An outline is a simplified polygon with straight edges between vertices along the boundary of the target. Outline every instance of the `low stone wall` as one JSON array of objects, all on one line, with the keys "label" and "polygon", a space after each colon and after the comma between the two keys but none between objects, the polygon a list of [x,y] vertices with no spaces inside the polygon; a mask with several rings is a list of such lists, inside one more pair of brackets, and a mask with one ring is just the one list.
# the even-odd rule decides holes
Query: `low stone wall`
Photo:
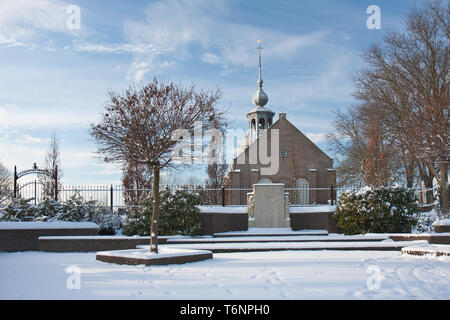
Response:
[{"label": "low stone wall", "polygon": [[434,227],[434,231],[437,233],[450,233],[450,225],[435,225]]},{"label": "low stone wall", "polygon": [[450,244],[450,234],[441,234],[443,235],[437,234],[396,234],[394,235],[389,235],[389,238],[394,241],[405,241],[424,240],[428,241],[431,244]]},{"label": "low stone wall", "polygon": [[248,213],[224,213],[220,212],[220,207],[218,207],[217,212],[200,212],[201,229],[200,234],[203,235],[212,235],[215,233],[231,231],[239,231],[248,230]]},{"label": "low stone wall", "polygon": [[336,221],[333,217],[334,212],[303,212],[301,213],[290,213],[290,221],[292,230],[296,231],[299,230],[326,230],[330,233],[343,233],[336,225]]},{"label": "low stone wall", "polygon": [[72,223],[68,222],[64,223],[58,222],[53,223],[51,222],[0,222],[0,251],[12,252],[19,251],[36,251],[39,249],[38,244],[38,240],[40,236],[88,236],[97,235],[99,229],[98,225],[91,223]]},{"label": "low stone wall", "polygon": [[[203,235],[212,235],[216,233],[231,231],[244,231],[249,229],[248,213],[243,208],[233,207],[223,207],[217,206],[215,207],[203,207],[200,213],[200,217],[202,228],[200,234]],[[311,212],[307,212],[308,208],[304,207],[301,212],[292,212],[289,214],[290,220],[290,226],[294,231],[301,230],[326,230],[330,233],[343,233],[336,225],[336,221],[333,217],[334,212],[330,211],[325,212],[320,212],[320,208],[316,207],[311,208]]]},{"label": "low stone wall", "polygon": [[[45,236],[39,238],[38,243],[39,251],[50,252],[90,252],[114,250],[135,249],[137,245],[149,245],[150,241],[150,237],[126,237],[108,236],[86,237],[82,236],[74,237],[51,237]],[[162,236],[158,236],[158,244],[165,244],[168,237]]]}]

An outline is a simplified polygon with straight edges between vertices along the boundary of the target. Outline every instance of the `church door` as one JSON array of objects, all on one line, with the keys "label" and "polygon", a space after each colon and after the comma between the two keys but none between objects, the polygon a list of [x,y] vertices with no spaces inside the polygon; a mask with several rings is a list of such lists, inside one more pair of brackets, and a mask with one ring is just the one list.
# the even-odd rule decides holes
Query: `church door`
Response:
[{"label": "church door", "polygon": [[309,204],[309,184],[307,180],[303,178],[300,178],[296,180],[296,188],[298,188],[297,192],[297,204]]}]

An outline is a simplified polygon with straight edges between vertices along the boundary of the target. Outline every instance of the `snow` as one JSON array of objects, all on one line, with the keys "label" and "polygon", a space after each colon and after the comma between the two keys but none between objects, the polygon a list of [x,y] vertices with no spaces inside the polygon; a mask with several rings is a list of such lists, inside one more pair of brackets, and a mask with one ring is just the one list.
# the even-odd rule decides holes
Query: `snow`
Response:
[{"label": "snow", "polygon": [[[224,206],[226,207],[220,206],[198,206],[200,212],[207,213],[229,213],[233,214],[238,213],[247,213],[247,206]],[[324,205],[315,205],[311,206],[290,206],[289,213],[305,213],[326,212],[336,212],[336,206]]]},{"label": "snow", "polygon": [[[284,251],[278,252],[234,253],[214,254],[214,259],[205,261],[180,265],[158,266],[140,266],[119,265],[97,261],[94,253],[52,253],[34,252],[0,253],[0,299],[114,299],[207,300],[211,299],[230,300],[245,299],[249,300],[324,299],[450,299],[450,259],[446,257],[420,257],[403,255],[398,251]],[[80,290],[70,290],[67,284],[76,273],[68,273],[70,266],[78,266],[80,271]],[[380,287],[370,288],[368,284],[374,275],[373,269],[379,270]]]},{"label": "snow", "polygon": [[[144,239],[150,239],[150,236],[131,236],[109,235],[98,235],[96,236],[40,236],[39,239],[52,240],[80,240],[78,239],[85,240],[123,240]],[[159,236],[159,238],[168,238],[165,236]]]},{"label": "snow", "polygon": [[141,259],[157,259],[174,257],[191,255],[195,255],[205,253],[210,253],[210,251],[195,250],[166,247],[162,247],[161,244],[158,248],[159,253],[154,253],[150,252],[149,248],[135,249],[120,250],[106,251],[98,252],[97,254],[104,256],[119,257]]},{"label": "snow", "polygon": [[247,206],[197,206],[200,210],[200,212],[207,213],[228,213],[232,214],[241,213],[247,213]]},{"label": "snow", "polygon": [[450,226],[450,219],[441,219],[443,220],[438,220],[433,223],[432,225],[435,226]]},{"label": "snow", "polygon": [[228,235],[233,236],[240,235],[244,236],[249,235],[317,235],[319,234],[328,235],[328,231],[324,230],[302,230],[294,231],[290,228],[258,228],[249,228],[245,231],[232,231],[220,233],[215,233],[216,236],[221,236]]},{"label": "snow", "polygon": [[363,235],[350,235],[352,236],[338,235],[337,234],[332,236],[297,236],[276,236],[278,237],[270,236],[242,236],[226,237],[204,238],[192,238],[176,239],[168,238],[168,244],[175,244],[179,242],[202,243],[215,243],[250,242],[272,242],[275,240],[278,242],[299,242],[328,241],[326,242],[335,241],[379,241],[387,240],[390,238],[386,235],[373,235],[369,236]]},{"label": "snow", "polygon": [[290,206],[289,211],[291,213],[303,213],[330,212],[335,212],[336,210],[336,206],[324,205],[318,205],[314,206]]},{"label": "snow", "polygon": [[95,228],[99,228],[99,226],[92,222],[0,222],[0,230],[15,230],[19,229],[23,230],[28,229],[76,229]]},{"label": "snow", "polygon": [[414,245],[408,246],[402,249],[402,252],[406,253],[411,252],[423,252],[425,253],[434,255],[438,253],[443,254],[450,256],[450,245],[438,244],[423,244],[421,245]]},{"label": "snow", "polygon": [[[208,243],[176,244],[177,249],[178,248],[204,250],[211,250],[215,249],[226,250],[237,250],[241,249],[252,250],[290,250],[288,249],[297,250],[316,250],[321,249],[325,250],[353,248],[359,249],[370,248],[380,248],[380,250],[387,248],[396,248],[414,245],[428,244],[427,240],[399,241],[385,240],[383,241],[377,241],[373,242],[369,241],[339,242],[323,242],[319,241],[305,242],[257,242],[235,243]],[[149,248],[149,245],[138,245],[137,247],[142,249]],[[163,247],[167,245],[159,245]]]}]

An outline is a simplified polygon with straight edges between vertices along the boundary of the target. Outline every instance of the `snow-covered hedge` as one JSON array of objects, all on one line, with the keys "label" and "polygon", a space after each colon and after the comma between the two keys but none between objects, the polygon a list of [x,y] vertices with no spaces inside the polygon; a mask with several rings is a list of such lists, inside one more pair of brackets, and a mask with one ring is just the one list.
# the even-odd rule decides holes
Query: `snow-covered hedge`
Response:
[{"label": "snow-covered hedge", "polygon": [[79,194],[75,194],[65,202],[56,201],[50,198],[46,198],[40,203],[36,205],[30,203],[31,200],[27,200],[22,198],[13,199],[8,206],[0,210],[0,220],[7,221],[47,221],[51,222],[56,221],[81,222],[85,221],[97,223],[100,227],[99,234],[115,234],[117,230],[121,228],[122,221],[118,215],[107,210],[97,202],[93,200],[85,200]]},{"label": "snow-covered hedge", "polygon": [[337,226],[341,228],[345,234],[380,233],[409,233],[413,227],[417,224],[417,215],[419,211],[419,207],[413,191],[399,186],[392,187],[367,187],[357,191],[350,190],[342,193],[337,204],[336,213],[334,216],[337,220]]},{"label": "snow-covered hedge", "polygon": [[[201,199],[199,195],[190,192],[177,190],[176,191],[165,190],[161,192],[160,201],[161,199],[160,207],[159,226],[158,230],[160,235],[195,235],[199,233],[201,226],[199,218],[199,210],[197,206],[201,204]],[[127,235],[137,235],[146,236],[150,235],[152,208],[152,199],[149,199],[143,203],[141,208],[128,209],[127,214],[127,218],[124,225],[123,233]]]}]

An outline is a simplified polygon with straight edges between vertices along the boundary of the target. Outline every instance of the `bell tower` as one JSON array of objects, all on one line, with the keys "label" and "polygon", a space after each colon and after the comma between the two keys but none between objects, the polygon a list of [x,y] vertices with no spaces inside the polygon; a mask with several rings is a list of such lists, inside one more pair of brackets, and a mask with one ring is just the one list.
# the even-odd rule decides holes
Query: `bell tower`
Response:
[{"label": "bell tower", "polygon": [[261,133],[266,130],[272,125],[273,121],[273,116],[276,114],[271,110],[264,107],[268,103],[268,98],[267,94],[263,90],[262,70],[261,65],[261,52],[263,48],[261,45],[261,40],[258,40],[258,55],[259,73],[259,77],[257,81],[258,88],[253,97],[253,104],[257,107],[249,111],[246,115],[249,121],[249,143],[251,143],[258,138]]}]

